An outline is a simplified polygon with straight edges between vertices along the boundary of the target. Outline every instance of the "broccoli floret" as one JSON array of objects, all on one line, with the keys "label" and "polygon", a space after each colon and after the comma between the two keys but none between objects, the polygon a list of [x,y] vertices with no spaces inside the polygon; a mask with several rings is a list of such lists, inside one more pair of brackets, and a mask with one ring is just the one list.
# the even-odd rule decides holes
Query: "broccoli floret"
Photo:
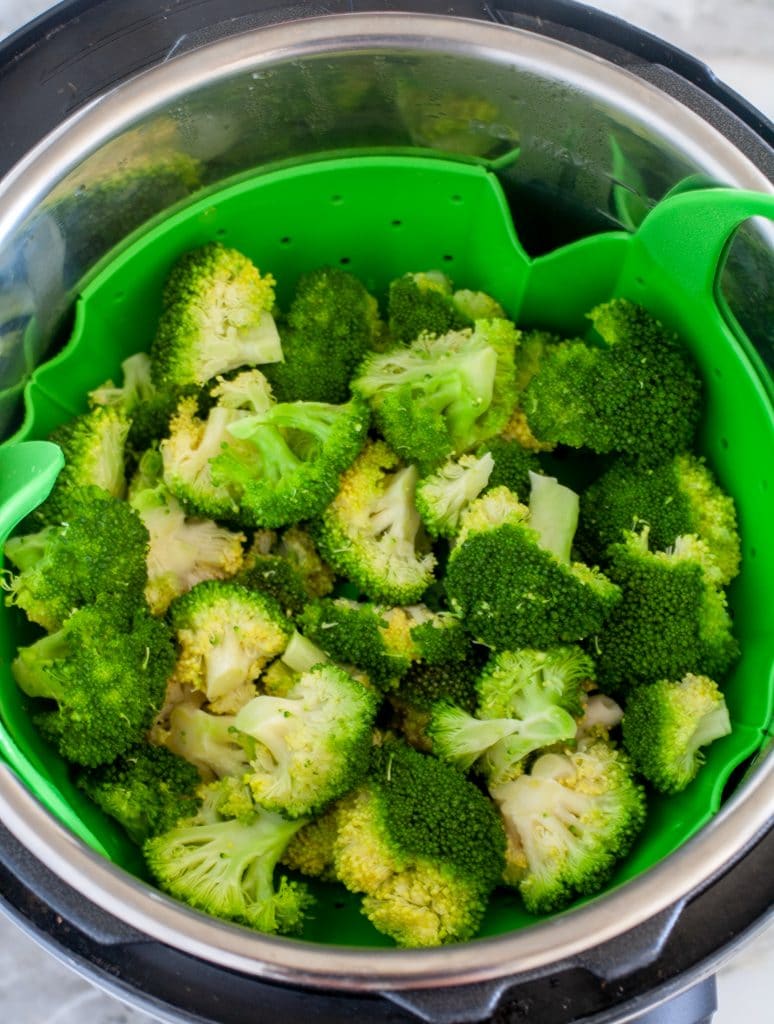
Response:
[{"label": "broccoli floret", "polygon": [[297,616],[302,612],[309,598],[304,588],[302,580],[295,568],[288,560],[280,556],[259,554],[251,549],[246,555],[244,567],[234,581],[249,589],[259,591],[268,595],[276,601],[288,617]]},{"label": "broccoli floret", "polygon": [[377,709],[377,699],[358,682],[336,666],[324,663],[304,672],[283,697],[260,695],[247,704],[236,714],[235,727],[256,742],[248,781],[255,801],[265,808],[294,818],[319,812],[329,803],[356,785],[365,774],[373,724]]},{"label": "broccoli floret", "polygon": [[124,755],[111,764],[82,772],[78,777],[78,784],[101,809],[120,823],[134,842],[140,845],[147,839],[170,829],[183,817],[194,816],[199,803],[196,792],[201,781],[199,773],[193,765],[163,748],[143,743],[129,749]]},{"label": "broccoli floret", "polygon": [[103,593],[120,604],[133,605],[141,601],[147,580],[146,555],[149,540],[148,532],[132,509],[124,502],[113,499],[106,493],[87,488],[71,491],[69,502],[73,513],[64,525],[45,527],[37,533],[14,537],[5,544],[5,555],[20,570],[17,575],[5,577],[0,583],[9,592],[5,603],[23,608],[29,619],[51,632],[57,631],[75,609],[91,604]]},{"label": "broccoli floret", "polygon": [[[530,428],[524,408],[524,394],[530,382],[539,370],[543,358],[561,342],[561,338],[548,332],[537,330],[522,332],[518,350],[516,354],[516,381],[517,399],[508,421],[502,432],[502,438],[507,441],[516,443],[523,449],[534,454],[543,451],[550,451],[556,447],[555,441],[539,441]],[[508,480],[502,480],[502,485],[511,486]],[[531,470],[538,472],[535,465]],[[517,487],[514,492],[520,493]]]},{"label": "broccoli floret", "polygon": [[182,255],[170,273],[164,289],[162,313],[151,349],[151,368],[154,383],[161,388],[184,387],[191,384],[201,386],[216,376],[241,367],[278,362],[282,357],[280,339],[272,313],[274,302],[274,280],[270,273],[262,276],[246,255],[217,243],[212,243]]},{"label": "broccoli floret", "polygon": [[349,383],[359,364],[378,339],[382,329],[376,301],[355,277],[339,268],[323,267],[300,277],[287,317],[287,326],[281,328],[283,360],[265,368],[265,372],[279,401],[292,402],[300,400],[336,404],[345,402],[349,396]]},{"label": "broccoli floret", "polygon": [[130,421],[117,409],[98,407],[72,420],[58,428],[50,435],[49,440],[59,445],[63,452],[65,463],[48,498],[34,513],[36,519],[47,525],[64,524],[83,502],[83,488],[91,488],[95,497],[104,497],[104,492],[115,498],[124,498],[126,488],[124,454]]},{"label": "broccoli floret", "polygon": [[351,579],[369,599],[392,605],[409,604],[419,600],[432,581],[435,559],[421,530],[421,521],[415,505],[415,490],[418,477],[416,468],[403,466],[397,456],[381,441],[367,445],[351,467],[342,475],[338,493],[323,515],[317,537],[320,553],[333,568]]},{"label": "broccoli floret", "polygon": [[503,881],[519,889],[527,909],[532,913],[546,913],[562,909],[577,896],[587,896],[597,891],[608,881],[617,862],[628,853],[645,819],[645,801],[643,788],[633,781],[628,759],[603,739],[580,743],[577,750],[544,754],[535,761],[530,772],[493,789],[492,795],[500,806],[508,836],[507,870]]},{"label": "broccoli floret", "polygon": [[476,682],[482,668],[483,656],[480,649],[470,645],[465,659],[448,661],[441,663],[415,662],[389,694],[389,700],[395,712],[397,728],[401,731],[411,745],[426,752],[432,752],[432,743],[427,731],[433,706],[444,700],[472,715],[477,702]]},{"label": "broccoli floret", "polygon": [[451,538],[456,534],[462,512],[487,486],[494,464],[491,454],[484,452],[479,456],[465,455],[456,460],[449,460],[431,475],[425,477],[418,482],[416,492],[416,507],[428,532],[433,538],[444,537]]},{"label": "broccoli floret", "polygon": [[464,625],[456,615],[447,611],[433,611],[424,604],[406,606],[403,610],[408,620],[410,637],[413,645],[413,659],[432,665],[439,665],[451,661],[462,661],[468,656],[470,649],[470,640]]},{"label": "broccoli floret", "polygon": [[611,543],[621,542],[625,530],[636,530],[647,524],[650,528],[649,539],[653,549],[666,550],[680,535],[695,534],[706,543],[722,574],[721,579],[725,585],[738,573],[740,558],[740,543],[733,499],[721,490],[704,461],[687,452],[653,466],[619,460],[581,496],[581,548],[602,553]]},{"label": "broccoli floret", "polygon": [[293,566],[301,577],[306,594],[311,599],[327,596],[333,589],[335,576],[333,572],[320,556],[312,536],[301,526],[296,525],[290,527],[282,533],[277,544],[272,553],[284,558]]},{"label": "broccoli floret", "polygon": [[462,453],[504,428],[515,399],[514,353],[520,334],[509,321],[496,319],[478,321],[473,328],[434,337],[422,336],[407,348],[402,347],[367,357],[353,383],[353,390],[371,402],[377,426],[386,440],[401,457],[418,465],[423,473],[429,473],[452,455]]},{"label": "broccoli floret", "polygon": [[600,453],[619,451],[638,455],[653,462],[692,445],[701,406],[701,382],[680,342],[642,308],[619,298],[596,308],[588,315],[603,343],[598,347],[579,341],[564,341],[545,354],[524,395],[524,406],[530,428],[540,440],[587,448]]},{"label": "broccoli floret", "polygon": [[461,530],[450,553],[445,586],[452,610],[460,616],[473,638],[496,649],[530,646],[546,648],[560,642],[573,642],[597,632],[620,596],[618,588],[596,569],[568,560],[577,517],[577,496],[552,478],[533,475],[529,510],[506,488],[498,488],[475,500],[463,515]]},{"label": "broccoli floret", "polygon": [[395,341],[407,344],[414,341],[423,334],[437,336],[472,325],[474,321],[481,319],[504,318],[505,313],[499,303],[485,293],[466,290],[453,291],[451,280],[440,271],[408,273],[390,283],[388,295],[388,314],[390,334]]},{"label": "broccoli floret", "polygon": [[279,659],[275,660],[262,675],[260,682],[262,690],[269,695],[284,697],[295,684],[301,674],[318,665],[327,663],[330,659],[326,653],[296,630],[292,633],[285,650]]},{"label": "broccoli floret", "polygon": [[453,293],[452,302],[459,314],[463,317],[466,324],[472,324],[479,320],[500,319],[506,319],[506,313],[500,303],[486,293],[467,289],[458,289]]},{"label": "broccoli floret", "polygon": [[688,673],[678,682],[663,680],[634,689],[628,696],[623,723],[623,742],[638,771],[661,792],[671,794],[681,791],[694,779],[704,759],[701,748],[730,733],[731,725],[725,701],[716,683],[708,677]]},{"label": "broccoli floret", "polygon": [[234,711],[254,695],[253,682],[267,664],[284,650],[292,630],[278,604],[267,595],[252,591],[233,582],[207,581],[198,584],[171,605],[170,620],[177,637],[180,653],[174,674],[177,681],[203,691],[214,712]]},{"label": "broccoli floret", "polygon": [[333,590],[335,577],[333,571],[320,557],[313,539],[305,529],[297,525],[289,528],[280,535],[270,529],[261,529],[254,533],[253,542],[245,557],[244,568],[237,581],[271,594],[290,615],[298,615],[307,602],[326,595]]},{"label": "broccoli floret", "polygon": [[[286,846],[304,822],[289,820],[258,808],[252,819],[222,817],[205,795],[202,811],[192,818],[184,819],[174,828],[148,840],[143,848],[149,870],[162,889],[195,908],[218,917],[239,922],[263,932],[295,933],[299,930],[311,901],[307,888],[284,877],[275,882],[275,868]],[[215,806],[220,802],[216,794]]]},{"label": "broccoli floret", "polygon": [[623,543],[611,545],[608,575],[621,588],[622,598],[592,642],[600,686],[612,689],[664,679],[680,679],[687,671],[719,677],[728,669],[738,652],[717,567],[703,541],[692,535],[679,537],[668,552],[650,552],[648,546],[648,531],[646,527],[638,534],[627,532]]},{"label": "broccoli floret", "polygon": [[402,743],[392,741],[373,749],[369,778],[340,804],[334,854],[336,875],[351,891],[365,894],[362,909],[374,926],[403,946],[431,946],[467,940],[476,934],[490,894],[503,872],[505,841],[502,827],[492,803],[455,769]]},{"label": "broccoli floret", "polygon": [[129,501],[149,533],[146,597],[152,612],[157,615],[164,614],[172,601],[200,582],[234,576],[242,566],[245,535],[227,529],[211,520],[187,516],[183,507],[161,481],[162,462],[158,450],[149,450],[141,459],[138,471],[130,486]]},{"label": "broccoli floret", "polygon": [[320,816],[304,825],[293,837],[282,855],[280,862],[286,867],[311,877],[319,878],[325,881],[335,881],[334,850],[338,829],[338,802],[333,802]]},{"label": "broccoli floret", "polygon": [[144,606],[129,610],[103,595],[96,603],[75,611],[59,630],[20,650],[11,667],[19,687],[29,696],[55,702],[56,708],[36,711],[32,717],[43,735],[55,744],[65,759],[90,767],[110,762],[141,740],[163,702],[166,683],[174,665],[175,656],[171,633],[164,623],[151,617]]},{"label": "broccoli floret", "polygon": [[593,678],[594,668],[590,658],[579,647],[564,646],[542,651],[527,649],[500,652],[492,656],[477,682],[478,698],[475,717],[445,700],[433,708],[428,732],[434,753],[466,770],[475,765],[493,787],[507,782],[521,774],[524,759],[534,751],[576,737],[576,720],[583,712],[583,684]]},{"label": "broccoli floret", "polygon": [[168,725],[160,737],[168,750],[195,765],[206,779],[232,777],[242,777],[248,771],[253,747],[248,738],[237,732],[234,725],[235,715],[210,713],[192,701],[183,701],[172,708],[168,717]]},{"label": "broccoli floret", "polygon": [[588,695],[582,716],[578,722],[576,736],[576,740],[587,739],[597,737],[607,740],[611,731],[621,724],[623,717],[623,708],[612,698],[605,694],[595,692]]},{"label": "broccoli floret", "polygon": [[541,472],[540,464],[534,452],[526,449],[518,441],[499,436],[484,442],[477,451],[479,458],[489,455],[493,463],[485,491],[490,491],[498,487],[507,487],[514,495],[526,497],[530,491],[530,474],[537,474]]},{"label": "broccoli floret", "polygon": [[[227,447],[211,461],[212,482],[238,496],[240,521],[247,525],[275,527],[295,523],[321,513],[337,493],[340,474],[353,462],[366,440],[369,420],[367,405],[354,398],[344,406],[313,402],[278,403],[262,412],[232,422],[227,428],[228,433],[241,442],[241,448]],[[250,450],[249,458],[245,459],[244,447]]]}]

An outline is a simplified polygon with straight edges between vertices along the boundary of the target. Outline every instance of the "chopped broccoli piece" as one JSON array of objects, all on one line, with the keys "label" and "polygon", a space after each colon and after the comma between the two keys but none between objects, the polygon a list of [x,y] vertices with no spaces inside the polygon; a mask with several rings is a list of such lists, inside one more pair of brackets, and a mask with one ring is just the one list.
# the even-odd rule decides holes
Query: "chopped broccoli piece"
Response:
[{"label": "chopped broccoli piece", "polygon": [[507,868],[504,880],[519,889],[527,909],[532,913],[546,913],[563,909],[577,896],[587,896],[597,891],[608,881],[617,862],[628,853],[644,822],[645,812],[644,790],[633,780],[628,759],[603,739],[580,743],[577,750],[543,754],[533,764],[530,772],[493,789],[492,795],[500,806],[508,836]]},{"label": "chopped broccoli piece", "polygon": [[391,282],[388,294],[388,313],[390,334],[395,341],[406,344],[411,343],[424,334],[437,336],[472,325],[474,321],[482,319],[505,318],[505,313],[499,303],[485,293],[468,290],[453,291],[452,284],[448,277],[439,271],[407,273]]},{"label": "chopped broccoli piece", "polygon": [[467,289],[458,289],[453,293],[452,303],[466,324],[472,324],[479,320],[500,319],[506,319],[506,314],[502,306],[493,298],[484,292]]},{"label": "chopped broccoli piece", "polygon": [[339,268],[323,267],[300,277],[287,317],[287,327],[281,328],[283,360],[266,367],[265,371],[279,402],[305,401],[338,404],[346,401],[349,396],[349,383],[359,364],[378,339],[382,329],[376,301],[355,277]]},{"label": "chopped broccoli piece", "polygon": [[325,881],[335,881],[334,850],[338,829],[338,804],[334,801],[321,815],[304,825],[293,837],[282,855],[280,862],[286,867],[311,877],[319,878]]},{"label": "chopped broccoli piece", "polygon": [[166,748],[197,767],[205,778],[241,777],[249,771],[250,757],[253,748],[248,738],[239,733],[234,726],[235,715],[211,713],[191,701],[183,701],[172,708],[169,714],[168,726],[161,737]]},{"label": "chopped broccoli piece", "polygon": [[317,537],[320,553],[335,570],[348,577],[372,600],[394,605],[409,604],[419,599],[432,581],[435,560],[421,531],[421,521],[415,505],[415,491],[418,474],[415,467],[404,467],[396,455],[382,442],[378,441],[367,445],[353,464],[342,476],[338,493],[323,515]]},{"label": "chopped broccoli piece", "polygon": [[41,732],[70,761],[90,767],[110,762],[141,740],[163,702],[167,679],[173,669],[175,656],[171,633],[164,623],[151,617],[144,606],[129,610],[104,595],[93,604],[75,611],[59,630],[20,650],[12,665],[13,676],[26,695],[55,703],[55,708],[36,711],[32,717]]},{"label": "chopped broccoli piece", "polygon": [[400,742],[389,742],[373,749],[370,772],[365,782],[338,805],[338,832],[334,849],[336,876],[353,892],[364,893],[363,911],[377,929],[392,937],[401,946],[431,946],[470,939],[477,931],[490,894],[503,872],[505,841],[502,827],[492,803],[455,769]]},{"label": "chopped broccoli piece", "polygon": [[193,765],[162,747],[141,743],[131,748],[116,761],[108,765],[83,771],[78,777],[78,784],[101,809],[120,823],[134,842],[140,845],[148,838],[166,831],[173,827],[181,817],[194,816],[198,806],[197,789],[201,781],[199,773]]},{"label": "chopped broccoli piece", "polygon": [[598,737],[608,739],[611,731],[622,723],[623,715],[623,710],[617,702],[607,695],[600,693],[592,693],[587,698],[582,717],[578,721],[576,740]]},{"label": "chopped broccoli piece", "polygon": [[135,605],[141,601],[147,580],[146,559],[148,532],[132,509],[124,502],[113,499],[106,493],[87,488],[72,491],[69,500],[72,514],[65,524],[45,527],[37,533],[13,537],[5,545],[5,555],[20,570],[17,575],[9,576],[0,583],[8,592],[6,604],[19,606],[30,619],[51,632],[59,630],[73,610],[94,603],[102,593],[120,604]]},{"label": "chopped broccoli piece", "polygon": [[471,645],[465,658],[435,664],[428,662],[415,662],[400,680],[396,688],[389,693],[389,700],[396,714],[396,725],[413,747],[428,752],[432,752],[432,742],[427,732],[433,706],[442,701],[452,704],[469,713],[474,712],[477,701],[476,682],[481,671],[483,656]]},{"label": "chopped broccoli piece", "polygon": [[451,661],[462,661],[468,656],[470,648],[470,640],[463,624],[457,616],[447,611],[433,611],[425,605],[420,604],[405,607],[404,611],[409,621],[409,631],[414,650],[414,658],[430,665],[439,665]]},{"label": "chopped broccoli piece", "polygon": [[373,695],[344,671],[330,664],[322,664],[304,672],[283,697],[262,695],[253,699],[238,712],[234,725],[255,742],[249,780],[254,800],[265,808],[293,818],[316,813],[357,784],[365,773],[377,703]]},{"label": "chopped broccoli piece", "polygon": [[587,448],[599,453],[624,451],[654,461],[690,446],[695,433],[701,402],[701,382],[686,353],[676,338],[640,307],[619,298],[596,308],[588,315],[604,344],[595,347],[580,341],[565,341],[546,352],[524,395],[524,406],[530,428],[540,440]]},{"label": "chopped broccoli piece", "polygon": [[305,591],[310,599],[324,597],[333,590],[335,577],[333,572],[320,556],[312,536],[302,526],[294,525],[283,532],[276,547],[272,553],[287,559],[300,575]]},{"label": "chopped broccoli piece", "polygon": [[730,733],[731,725],[725,701],[716,683],[708,677],[688,673],[678,682],[663,680],[634,689],[628,696],[623,721],[623,742],[638,771],[661,792],[671,794],[681,791],[695,778],[704,759],[701,748]]},{"label": "chopped broccoli piece", "polygon": [[[507,423],[502,432],[502,438],[507,441],[516,443],[524,450],[533,453],[553,450],[556,446],[556,442],[539,440],[530,428],[524,406],[524,394],[531,380],[537,373],[543,359],[562,339],[545,331],[533,330],[522,333],[520,343],[516,355],[516,380],[517,400]],[[506,479],[499,481],[519,494],[519,490]],[[533,471],[537,472],[537,466],[532,466]]]},{"label": "chopped broccoli piece", "polygon": [[645,527],[639,534],[627,532],[623,543],[611,545],[608,575],[622,590],[622,599],[606,620],[594,639],[594,654],[600,686],[613,689],[664,679],[680,679],[687,671],[718,677],[728,669],[738,652],[717,567],[704,542],[692,535],[678,537],[672,549],[666,552],[650,552],[648,546],[648,531]]},{"label": "chopped broccoli piece", "polygon": [[163,309],[151,350],[151,366],[153,382],[161,388],[184,387],[191,384],[201,386],[217,376],[238,368],[277,362],[282,358],[280,339],[272,313],[274,302],[274,279],[270,274],[262,275],[245,255],[215,242],[184,254],[170,272],[163,294]]},{"label": "chopped broccoli piece", "polygon": [[485,491],[490,491],[498,487],[506,486],[514,495],[526,497],[530,491],[530,476],[541,472],[540,464],[534,452],[526,449],[518,441],[509,439],[502,435],[485,441],[478,449],[476,454],[481,458],[488,454],[493,463]]},{"label": "chopped broccoli piece", "polygon": [[479,457],[465,454],[456,460],[449,460],[433,473],[418,482],[416,492],[416,507],[428,532],[434,538],[455,536],[462,512],[486,487],[495,462],[490,454],[485,452]]}]

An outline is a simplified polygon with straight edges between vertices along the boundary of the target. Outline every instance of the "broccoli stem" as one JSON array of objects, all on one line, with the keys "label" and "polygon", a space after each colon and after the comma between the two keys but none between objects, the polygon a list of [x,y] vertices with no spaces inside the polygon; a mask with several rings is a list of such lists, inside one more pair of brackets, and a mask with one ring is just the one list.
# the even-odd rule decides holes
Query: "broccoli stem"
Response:
[{"label": "broccoli stem", "polygon": [[569,563],[572,544],[578,523],[579,505],[578,494],[558,483],[556,478],[536,474],[530,471],[529,475],[531,487],[529,506],[530,514],[528,526],[538,534],[538,542],[541,547],[555,555],[558,560],[564,563]]}]

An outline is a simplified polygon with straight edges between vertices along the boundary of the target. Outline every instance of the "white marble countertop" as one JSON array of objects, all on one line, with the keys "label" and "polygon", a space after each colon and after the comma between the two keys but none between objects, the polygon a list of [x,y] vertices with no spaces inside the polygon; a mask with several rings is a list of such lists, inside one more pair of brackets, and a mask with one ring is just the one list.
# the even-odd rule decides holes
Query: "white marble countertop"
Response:
[{"label": "white marble countertop", "polygon": [[[774,0],[602,0],[588,5],[600,8],[650,31],[700,58],[723,80],[770,117],[774,117]],[[0,1004],[3,1020],[20,1024],[154,1024],[151,1018],[130,1009],[86,983],[40,948],[0,915]],[[720,1007],[713,1024],[768,1024],[774,1012],[774,928],[770,928],[742,950],[718,975]],[[0,39],[52,5],[48,0],[0,0]]]}]

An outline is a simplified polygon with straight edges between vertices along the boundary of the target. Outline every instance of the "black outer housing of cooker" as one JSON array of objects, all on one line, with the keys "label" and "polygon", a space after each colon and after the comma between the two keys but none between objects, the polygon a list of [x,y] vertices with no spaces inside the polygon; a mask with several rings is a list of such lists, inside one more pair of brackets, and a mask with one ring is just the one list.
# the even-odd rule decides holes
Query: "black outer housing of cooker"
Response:
[{"label": "black outer housing of cooker", "polygon": [[[507,989],[490,984],[405,993],[348,995],[273,984],[212,965],[141,935],[74,893],[0,826],[0,907],[43,947],[78,973],[130,1004],[166,1021],[212,1024],[278,1019],[333,1024],[354,1020],[385,1024],[421,1020],[447,1024],[487,1018],[495,1024],[635,1021],[639,1024],[708,1024],[716,1007],[713,969],[750,935],[763,927],[774,906],[774,830],[759,839],[720,877],[681,906],[570,962],[559,962],[528,980],[517,974]],[[249,29],[314,16],[381,11],[430,13],[473,18],[522,28],[575,45],[639,75],[694,110],[774,180],[774,126],[761,113],[717,79],[704,64],[655,37],[606,14],[567,0],[508,0],[495,4],[464,0],[451,4],[430,0],[370,2],[363,0],[297,3],[250,0],[66,0],[6,40],[0,48],[0,175],[4,174],[50,131],[88,102],[171,55]]]}]

